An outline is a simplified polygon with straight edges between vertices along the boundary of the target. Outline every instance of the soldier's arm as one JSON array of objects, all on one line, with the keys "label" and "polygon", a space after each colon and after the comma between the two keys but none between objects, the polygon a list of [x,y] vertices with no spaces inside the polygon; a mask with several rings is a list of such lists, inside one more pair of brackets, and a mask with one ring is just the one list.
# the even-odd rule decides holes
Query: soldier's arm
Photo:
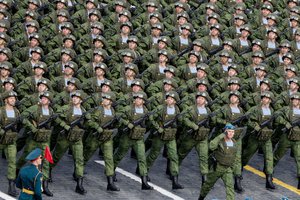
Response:
[{"label": "soldier's arm", "polygon": [[193,112],[191,107],[186,109],[188,110],[187,111],[182,117],[183,120],[182,121],[183,125],[188,126],[186,127],[193,128],[193,129],[198,126],[197,125],[196,123],[191,120],[193,120],[192,113]]},{"label": "soldier's arm", "polygon": [[37,177],[35,177],[34,188],[34,196],[36,200],[42,200],[42,189],[41,185],[42,173],[39,172],[37,175]]},{"label": "soldier's arm", "polygon": [[158,122],[160,119],[159,120],[162,111],[162,107],[157,107],[159,108],[155,109],[155,114],[151,115],[150,114],[149,120],[154,128],[157,130],[160,128],[161,128]]},{"label": "soldier's arm", "polygon": [[209,149],[212,151],[216,150],[221,140],[224,139],[225,135],[226,134],[222,133],[215,138],[209,143]]},{"label": "soldier's arm", "polygon": [[249,116],[248,125],[250,128],[255,130],[258,131],[260,130],[260,125],[258,117],[258,113],[259,113],[257,109],[254,107],[253,107],[245,114],[249,114],[247,113],[251,114]]},{"label": "soldier's arm", "polygon": [[68,108],[67,104],[66,106],[61,107],[57,109],[57,113],[59,116],[60,117],[56,118],[55,122],[61,126],[61,127],[65,127],[67,125],[65,121],[66,117],[66,113]]},{"label": "soldier's arm", "polygon": [[36,113],[36,109],[35,111],[36,106],[32,106],[30,107],[21,113],[21,115],[23,119],[24,120],[22,122],[24,126],[34,132],[35,129],[36,131],[36,127],[32,122],[32,121],[34,117],[33,115]]}]

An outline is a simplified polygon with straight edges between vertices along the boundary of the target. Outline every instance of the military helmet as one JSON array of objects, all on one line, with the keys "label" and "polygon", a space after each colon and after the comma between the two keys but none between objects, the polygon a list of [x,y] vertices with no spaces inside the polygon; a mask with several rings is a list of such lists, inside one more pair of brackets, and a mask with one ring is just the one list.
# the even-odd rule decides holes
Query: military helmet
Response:
[{"label": "military helmet", "polygon": [[101,69],[105,72],[106,75],[108,72],[108,68],[106,64],[101,62],[102,63],[97,63],[94,67],[95,72],[96,70],[96,69],[100,68]]},{"label": "military helmet", "polygon": [[246,30],[247,31],[251,34],[252,33],[252,29],[251,25],[247,24],[245,24],[240,27],[240,31]]},{"label": "military helmet", "polygon": [[167,36],[162,36],[158,38],[157,43],[159,43],[161,41],[165,43],[166,44],[168,45],[166,46],[171,46],[171,39]]},{"label": "military helmet", "polygon": [[41,93],[40,92],[39,98],[42,99],[40,98],[45,97],[48,98],[52,103],[53,99],[53,95],[50,91],[46,91]]},{"label": "military helmet", "polygon": [[223,43],[223,45],[227,45],[233,47],[233,40],[231,39],[225,39]]},{"label": "military helmet", "polygon": [[264,79],[260,81],[260,85],[262,85],[264,83],[268,85],[270,88],[271,86],[271,80],[267,78],[264,78]]},{"label": "military helmet", "polygon": [[72,23],[70,22],[64,22],[62,23],[61,24],[61,30],[65,28],[69,29],[72,33],[74,31],[74,27]]},{"label": "military helmet", "polygon": [[13,68],[12,64],[10,62],[6,61],[2,62],[0,64],[0,69],[5,69],[11,71]]},{"label": "military helmet", "polygon": [[10,97],[17,97],[17,93],[15,91],[11,90],[9,91],[5,91],[2,95],[2,99],[4,100]]},{"label": "military helmet", "polygon": [[243,20],[245,22],[249,21],[248,20],[247,16],[244,14],[243,13],[235,15],[234,19],[237,20]]},{"label": "military helmet", "polygon": [[206,98],[207,101],[210,100],[209,94],[206,92],[197,92],[196,94],[196,98],[198,98],[200,96]]},{"label": "military helmet", "polygon": [[162,23],[158,22],[154,24],[151,26],[151,29],[158,29],[162,31],[164,30],[164,25]]},{"label": "military helmet", "polygon": [[228,50],[222,50],[219,55],[220,57],[224,57],[231,58],[230,54]]},{"label": "military helmet", "polygon": [[44,53],[42,48],[40,47],[34,47],[34,48],[30,50],[30,55],[34,52],[35,52],[41,55],[42,56],[43,56],[43,52]]},{"label": "military helmet", "polygon": [[300,79],[297,77],[295,77],[289,80],[289,84],[294,83],[296,83],[299,87],[300,85]]},{"label": "military helmet", "polygon": [[97,21],[96,22],[92,22],[91,24],[91,28],[96,28],[102,31],[104,30],[104,26],[101,22]]},{"label": "military helmet", "polygon": [[34,20],[37,20],[39,15],[36,11],[30,10],[26,10],[25,15],[25,17],[29,16],[30,17]]},{"label": "military helmet", "polygon": [[127,42],[127,43],[132,42],[134,42],[138,44],[139,40],[137,36],[133,35],[132,35],[128,37]]},{"label": "military helmet", "polygon": [[290,52],[287,53],[282,56],[282,60],[286,59],[284,58],[289,58],[294,64],[295,60],[295,56]]},{"label": "military helmet", "polygon": [[229,100],[233,94],[234,95],[238,97],[239,98],[241,98],[242,97],[240,92],[236,90],[234,91],[230,91],[229,94]]},{"label": "military helmet", "polygon": [[132,87],[135,85],[140,86],[143,90],[145,87],[145,85],[143,80],[139,79],[134,79],[131,84],[131,88]]},{"label": "military helmet", "polygon": [[41,6],[41,2],[38,0],[28,0],[28,3],[31,3],[39,7]]},{"label": "military helmet", "polygon": [[68,4],[68,0],[55,0],[54,3],[57,3],[55,4],[60,3],[61,3],[65,5],[66,7]]},{"label": "military helmet", "polygon": [[179,102],[180,100],[178,93],[175,91],[170,91],[166,93],[166,99],[169,97],[173,97],[171,98],[175,99],[176,102]]},{"label": "military helmet", "polygon": [[63,54],[67,54],[68,55],[73,59],[75,58],[76,54],[74,50],[70,48],[63,48],[61,51],[61,57]]},{"label": "military helmet", "polygon": [[278,21],[278,16],[276,14],[272,13],[271,13],[269,14],[268,14],[266,18],[268,20],[270,19],[276,22],[275,23],[279,22]]},{"label": "military helmet", "polygon": [[11,77],[6,78],[3,82],[2,84],[4,87],[6,83],[8,83],[12,84],[15,89],[17,87],[17,83],[15,79]]},{"label": "military helmet", "polygon": [[7,19],[4,19],[0,20],[0,27],[5,28],[8,30],[10,27],[10,23]]},{"label": "military helmet", "polygon": [[300,21],[300,16],[296,14],[290,16],[290,21],[293,21],[294,20],[298,22]]},{"label": "military helmet", "polygon": [[32,27],[36,27],[34,28],[39,29],[39,25],[38,21],[34,20],[31,20],[25,23],[26,28],[27,27],[31,26]]},{"label": "military helmet", "polygon": [[147,94],[146,93],[142,91],[137,91],[139,92],[133,93],[133,97],[134,99],[139,98],[143,99],[144,100],[148,99],[147,98]]},{"label": "military helmet", "polygon": [[93,52],[93,56],[98,55],[99,55],[103,57],[105,59],[108,55],[106,51],[107,50],[101,49],[95,49]]},{"label": "military helmet", "polygon": [[132,23],[128,21],[129,22],[125,22],[121,24],[120,28],[121,30],[123,26],[126,26],[130,28],[131,31],[133,28]]},{"label": "military helmet", "polygon": [[123,16],[121,15],[125,16],[130,19],[132,15],[131,15],[130,11],[129,11],[125,9],[123,10],[119,13],[119,17]]},{"label": "military helmet", "polygon": [[262,11],[264,9],[270,10],[269,11],[273,12],[273,6],[270,4],[263,4],[261,7]]},{"label": "military helmet", "polygon": [[291,64],[287,66],[286,65],[285,71],[288,71],[289,70],[293,72],[297,75],[297,69],[296,65],[292,64]]},{"label": "military helmet", "polygon": [[124,68],[125,66],[125,72],[128,68],[129,69],[133,70],[135,74],[139,74],[139,70],[137,65],[133,63],[128,63],[130,64],[125,64]]},{"label": "military helmet", "polygon": [[270,27],[267,31],[267,33],[268,33],[272,32],[278,35],[279,33],[279,32],[278,28],[274,27]]},{"label": "military helmet", "polygon": [[214,24],[210,26],[210,30],[215,29],[219,30],[220,32],[222,30],[222,26],[219,24]]},{"label": "military helmet", "polygon": [[230,69],[234,69],[237,73],[239,72],[239,68],[237,64],[233,63],[231,63],[229,67],[228,65],[228,72]]},{"label": "military helmet", "polygon": [[127,56],[125,57],[132,57],[130,58],[135,59],[135,55],[133,51],[129,49],[125,49],[127,50],[123,50],[121,53],[121,56],[123,57]]},{"label": "military helmet", "polygon": [[174,88],[177,88],[178,86],[178,85],[175,81],[174,79],[163,79],[163,84],[165,85],[166,84],[170,85]]},{"label": "military helmet", "polygon": [[300,93],[298,92],[295,93],[290,95],[290,99],[292,100],[295,99],[299,99],[300,101]]},{"label": "military helmet", "polygon": [[6,47],[2,48],[0,48],[0,53],[3,53],[7,55],[7,56],[9,60],[12,56],[12,53],[10,49]]},{"label": "military helmet", "polygon": [[8,35],[4,32],[0,32],[0,39],[3,39],[6,43],[10,42],[10,36]]},{"label": "military helmet", "polygon": [[82,90],[77,90],[75,91],[70,94],[71,98],[73,98],[75,96],[81,98],[81,100],[85,99],[85,95],[86,96]]},{"label": "military helmet", "polygon": [[114,89],[113,82],[107,79],[105,79],[101,84],[100,88],[101,86],[101,88],[105,85],[109,87],[110,87],[111,91],[112,90]]},{"label": "military helmet", "polygon": [[68,11],[69,10],[61,9],[56,11],[56,15],[59,16],[66,17],[68,20],[70,17],[70,15]]},{"label": "military helmet", "polygon": [[281,48],[285,47],[291,49],[291,43],[287,40],[282,40],[279,46]]},{"label": "military helmet", "polygon": [[68,67],[71,68],[75,73],[78,69],[78,67],[77,63],[76,63],[72,61],[68,61],[65,65],[64,67],[66,68]]},{"label": "military helmet", "polygon": [[203,43],[204,44],[203,40],[199,39],[195,39],[193,42],[193,45],[200,46],[198,47],[203,47]]},{"label": "military helmet", "polygon": [[107,99],[112,101],[113,103],[116,99],[116,96],[114,92],[105,92],[107,93],[103,93],[102,96],[103,99]]},{"label": "military helmet", "polygon": [[35,33],[30,34],[29,36],[29,40],[34,39],[38,40],[40,44],[43,40],[40,34],[35,32]]},{"label": "military helmet", "polygon": [[98,17],[99,18],[101,18],[101,13],[98,9],[94,8],[95,9],[91,9],[89,12],[89,17],[91,17],[91,15],[94,15]]},{"label": "military helmet", "polygon": [[187,19],[188,22],[190,18],[187,12],[185,11],[181,12],[177,14],[177,19],[178,19],[182,17]]},{"label": "military helmet", "polygon": [[261,93],[261,98],[266,97],[271,99],[272,101],[274,98],[274,94],[270,91],[265,91]]},{"label": "military helmet", "polygon": [[208,86],[209,84],[209,82],[205,79],[201,79],[197,80],[196,86],[198,87],[199,85],[203,85]]},{"label": "military helmet", "polygon": [[81,89],[81,81],[80,83],[79,79],[73,77],[67,81],[67,85],[72,84],[78,89]]},{"label": "military helmet", "polygon": [[236,3],[234,7],[235,10],[240,10],[245,11],[246,9],[246,5],[243,3]]},{"label": "military helmet", "polygon": [[175,9],[177,7],[179,7],[185,10],[186,11],[190,10],[189,9],[189,5],[186,3],[182,3],[184,2],[177,1],[174,5]]},{"label": "military helmet", "polygon": [[294,7],[290,9],[290,13],[299,15],[300,13],[300,7],[298,6],[294,6]]},{"label": "military helmet", "polygon": [[205,7],[206,10],[209,9],[214,11],[215,12],[219,11],[218,10],[216,4],[211,3],[207,3]]},{"label": "military helmet", "polygon": [[199,61],[200,53],[193,50],[189,52],[188,57],[190,57],[192,55],[196,56]]},{"label": "military helmet", "polygon": [[215,19],[219,20],[220,18],[219,14],[218,14],[214,12],[208,15],[208,20],[213,19]]},{"label": "military helmet", "polygon": [[5,5],[9,8],[11,7],[12,3],[12,1],[10,0],[0,0],[0,4],[4,4]]},{"label": "military helmet", "polygon": [[76,39],[74,35],[70,34],[63,37],[63,42],[65,42],[67,40],[72,40],[74,44],[76,41]]},{"label": "military helmet", "polygon": [[150,13],[149,18],[150,19],[153,17],[155,17],[159,19],[159,21],[162,21],[163,17],[161,13],[157,11],[152,12],[154,13]]},{"label": "military helmet", "polygon": [[240,86],[241,85],[241,81],[240,78],[236,77],[231,77],[228,82],[228,85],[235,84],[239,85]]},{"label": "military helmet", "polygon": [[49,80],[45,78],[41,78],[41,79],[37,81],[37,86],[41,85],[39,84],[45,84],[43,85],[47,86],[48,89],[51,88],[51,84],[50,80]]},{"label": "military helmet", "polygon": [[98,0],[86,0],[86,3],[91,2],[89,3],[93,3],[97,8],[98,4]]},{"label": "military helmet", "polygon": [[115,6],[119,5],[120,6],[124,7],[125,9],[126,5],[126,1],[124,0],[116,0],[114,3]]},{"label": "military helmet", "polygon": [[208,73],[209,69],[209,66],[205,63],[201,63],[196,66],[197,70],[198,72],[198,70],[202,70],[207,73]]},{"label": "military helmet", "polygon": [[258,64],[255,68],[256,71],[261,70],[266,72],[267,74],[268,70],[268,66],[264,63],[259,63],[261,64]]},{"label": "military helmet", "polygon": [[158,8],[159,5],[158,5],[157,1],[154,0],[150,0],[146,3],[146,7],[151,6],[149,7],[154,7]]},{"label": "military helmet", "polygon": [[44,70],[44,72],[47,72],[47,64],[43,62],[39,62],[33,65],[33,69],[39,68]]},{"label": "military helmet", "polygon": [[181,30],[185,29],[190,31],[191,33],[194,32],[194,29],[192,24],[190,23],[184,23],[184,24],[180,26]]},{"label": "military helmet", "polygon": [[168,58],[169,58],[169,54],[167,50],[163,49],[158,51],[158,56],[163,55],[167,57]]},{"label": "military helmet", "polygon": [[255,51],[252,53],[252,57],[258,57],[264,59],[264,55],[263,51],[257,50],[259,51]]},{"label": "military helmet", "polygon": [[165,74],[166,72],[170,72],[175,76],[177,72],[177,70],[174,66],[170,65],[167,65],[165,69],[164,70]]}]

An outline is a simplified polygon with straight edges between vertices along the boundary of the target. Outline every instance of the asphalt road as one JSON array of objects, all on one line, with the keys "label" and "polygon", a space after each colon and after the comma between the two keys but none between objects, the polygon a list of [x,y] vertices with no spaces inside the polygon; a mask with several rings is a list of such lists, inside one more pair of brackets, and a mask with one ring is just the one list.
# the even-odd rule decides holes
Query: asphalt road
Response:
[{"label": "asphalt road", "polygon": [[[166,160],[161,155],[157,160],[151,169],[149,175],[153,184],[161,189],[150,191],[142,191],[140,183],[134,180],[135,176],[136,161],[128,156],[121,162],[119,167],[130,174],[126,176],[122,173],[117,173],[118,180],[117,185],[122,190],[119,192],[110,192],[106,191],[106,177],[104,174],[104,166],[94,161],[99,159],[96,153],[87,165],[84,185],[88,192],[86,195],[82,196],[74,192],[76,185],[72,178],[73,168],[73,161],[71,156],[65,155],[53,171],[53,178],[54,182],[50,184],[49,188],[54,193],[54,197],[51,198],[44,196],[45,200],[52,199],[77,200],[86,199],[90,200],[121,199],[129,199],[133,200],[138,199],[198,199],[201,183],[201,176],[199,172],[196,152],[192,151],[184,161],[180,169],[179,181],[185,188],[182,190],[172,190],[171,186],[171,182],[165,174]],[[236,194],[236,200],[242,200],[246,199],[251,200],[282,200],[285,196],[290,200],[295,200],[300,199],[299,195],[278,184],[276,191],[269,191],[265,189],[265,179],[244,169],[243,176],[244,178],[242,183],[245,189],[244,194]],[[275,169],[274,177],[294,187],[297,187],[296,166],[294,159],[290,157],[288,152]],[[219,180],[206,198],[209,200],[216,199],[220,200],[225,199],[225,191],[222,180]],[[7,193],[8,182],[5,176],[6,172],[6,161],[0,158],[0,192]],[[255,155],[249,165],[261,171],[263,167],[263,156]]]}]

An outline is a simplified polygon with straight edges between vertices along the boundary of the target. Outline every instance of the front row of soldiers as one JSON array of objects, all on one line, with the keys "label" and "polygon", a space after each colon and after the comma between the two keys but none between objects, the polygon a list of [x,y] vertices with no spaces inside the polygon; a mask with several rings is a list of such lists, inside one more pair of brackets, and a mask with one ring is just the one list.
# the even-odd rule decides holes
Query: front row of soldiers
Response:
[{"label": "front row of soldiers", "polygon": [[[164,94],[164,102],[151,111],[146,93],[140,91],[132,94],[130,104],[123,107],[115,106],[116,98],[114,93],[110,92],[103,93],[96,101],[98,105],[86,111],[83,105],[87,98],[81,90],[76,90],[70,93],[70,103],[64,106],[53,109],[53,98],[51,92],[46,91],[39,94],[39,102],[20,113],[16,107],[17,94],[13,91],[7,91],[3,93],[4,106],[0,110],[0,150],[4,150],[8,163],[8,172],[9,188],[8,193],[13,196],[17,196],[15,185],[16,175],[25,163],[25,155],[37,147],[43,150],[55,140],[52,151],[54,164],[50,164],[44,160],[42,167],[43,178],[42,182],[43,193],[49,196],[54,196],[47,186],[52,179],[51,172],[67,150],[71,149],[74,161],[74,170],[73,177],[77,181],[76,192],[84,195],[86,191],[83,185],[84,167],[97,149],[100,147],[104,155],[105,171],[107,178],[107,190],[119,192],[119,188],[114,184],[117,180],[115,169],[126,154],[129,148],[133,148],[137,156],[137,166],[136,173],[141,176],[143,190],[149,190],[154,189],[148,184],[150,180],[148,173],[161,150],[165,145],[168,159],[168,171],[172,181],[172,189],[181,189],[184,187],[178,182],[179,166],[194,146],[198,154],[203,185],[200,198],[202,200],[218,177],[222,177],[225,182],[226,192],[229,199],[233,199],[234,193],[232,187],[238,192],[242,192],[242,169],[249,161],[260,146],[264,153],[264,171],[266,175],[266,189],[276,189],[272,181],[273,168],[284,155],[287,149],[291,148],[294,154],[297,165],[297,175],[299,179],[298,189],[300,186],[300,158],[299,154],[300,130],[300,93],[291,94],[291,106],[275,112],[272,107],[273,93],[266,91],[261,93],[261,103],[245,113],[241,106],[241,94],[237,91],[229,91],[228,96],[228,103],[219,109],[212,111],[209,107],[210,98],[207,92],[197,92],[194,97],[194,102],[189,106],[182,105],[177,92],[171,90]],[[227,123],[231,123],[235,130],[233,140],[219,143],[214,141],[224,137],[223,128]],[[25,136],[26,142],[23,154],[16,162],[18,132]],[[279,142],[275,150],[272,142],[274,135]],[[215,152],[215,150],[221,148],[221,152]],[[235,152],[234,156],[226,155]],[[31,191],[23,190],[30,195]],[[234,176],[234,184],[231,180]],[[232,174],[230,178],[227,173]],[[233,144],[234,149],[230,149]]]}]

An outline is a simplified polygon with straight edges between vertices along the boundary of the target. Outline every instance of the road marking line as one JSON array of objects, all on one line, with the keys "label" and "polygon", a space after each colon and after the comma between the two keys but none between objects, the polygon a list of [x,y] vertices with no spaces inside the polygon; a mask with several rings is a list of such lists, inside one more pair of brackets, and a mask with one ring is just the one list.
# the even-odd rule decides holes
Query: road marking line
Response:
[{"label": "road marking line", "polygon": [[0,191],[0,197],[4,199],[5,200],[16,200],[16,199]]},{"label": "road marking line", "polygon": [[[152,183],[148,182],[148,184],[154,188],[154,190],[158,191],[160,193],[165,196],[172,198],[170,199],[179,200],[184,200],[184,198],[182,198],[168,191],[163,188],[156,185]],[[117,166],[116,171],[129,178],[132,179],[137,182],[142,183],[141,180],[141,178],[133,174],[122,169],[118,167]],[[95,161],[95,162],[104,166],[106,166],[105,165],[104,161],[96,160]]]},{"label": "road marking line", "polygon": [[[300,195],[300,190],[299,190],[295,187],[288,184],[278,179],[273,177],[273,183],[274,183],[283,187],[299,195]],[[256,169],[248,165],[247,165],[243,168],[259,176],[264,178],[266,177],[264,173],[263,172]]]}]

